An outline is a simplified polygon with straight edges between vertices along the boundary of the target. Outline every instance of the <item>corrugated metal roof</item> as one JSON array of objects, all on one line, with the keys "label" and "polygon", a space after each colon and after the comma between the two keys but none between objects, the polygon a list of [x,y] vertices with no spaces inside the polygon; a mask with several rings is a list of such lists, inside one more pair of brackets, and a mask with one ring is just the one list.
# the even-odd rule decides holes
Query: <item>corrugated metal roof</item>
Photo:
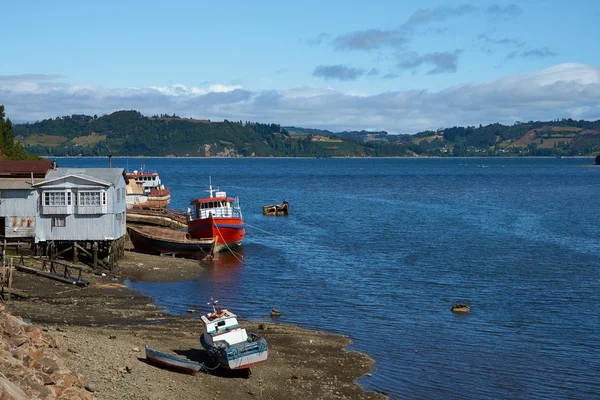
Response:
[{"label": "corrugated metal roof", "polygon": [[52,167],[54,161],[43,160],[39,161],[17,160],[0,160],[0,175],[6,176],[25,175],[29,175],[33,172],[34,176],[44,176],[48,170]]},{"label": "corrugated metal roof", "polygon": [[[32,190],[31,179],[17,178],[0,178],[0,190]],[[33,182],[36,183],[43,181],[43,179],[34,179]]]},{"label": "corrugated metal roof", "polygon": [[100,180],[112,183],[113,185],[117,186],[122,178],[123,180],[123,174],[124,170],[121,168],[58,168],[55,170],[50,170],[46,176],[46,180],[51,180],[70,175],[78,175],[84,177],[91,177]]}]

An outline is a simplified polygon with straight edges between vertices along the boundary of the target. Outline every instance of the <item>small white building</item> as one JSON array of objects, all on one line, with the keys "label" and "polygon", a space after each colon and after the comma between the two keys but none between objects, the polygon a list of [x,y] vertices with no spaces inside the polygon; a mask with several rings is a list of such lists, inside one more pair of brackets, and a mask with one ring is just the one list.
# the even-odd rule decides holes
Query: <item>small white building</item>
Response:
[{"label": "small white building", "polygon": [[44,180],[46,174],[55,164],[50,161],[0,161],[0,238],[9,241],[18,240],[33,241],[36,235],[36,227],[38,207],[38,194],[33,185]]},{"label": "small white building", "polygon": [[36,242],[61,241],[79,241],[83,242],[96,241],[115,241],[125,236],[126,230],[126,186],[123,168],[58,168],[49,171],[43,181],[33,185],[37,190],[39,198],[38,207],[38,215],[36,227]]}]

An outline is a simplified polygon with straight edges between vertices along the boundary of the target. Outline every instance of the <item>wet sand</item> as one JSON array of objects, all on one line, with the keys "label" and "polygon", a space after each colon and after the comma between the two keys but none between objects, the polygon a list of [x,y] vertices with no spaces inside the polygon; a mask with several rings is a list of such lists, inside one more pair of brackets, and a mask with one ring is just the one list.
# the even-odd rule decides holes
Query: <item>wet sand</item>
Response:
[{"label": "wet sand", "polygon": [[[14,300],[5,304],[12,314],[26,318],[56,339],[61,356],[72,370],[83,376],[97,399],[250,399],[254,398],[267,399],[385,399],[383,394],[366,391],[354,381],[370,372],[374,363],[367,355],[344,349],[352,343],[347,337],[309,330],[286,324],[243,321],[245,328],[264,337],[269,344],[269,357],[266,363],[253,368],[250,375],[218,369],[191,376],[158,368],[146,362],[144,350],[145,345],[195,361],[206,361],[206,355],[199,342],[202,327],[196,311],[186,316],[175,316],[164,313],[152,304],[153,300],[127,288],[123,283],[125,279],[141,279],[149,281],[175,281],[193,278],[201,267],[197,261],[169,257],[167,269],[164,257],[127,252],[125,258],[119,261],[119,276],[83,275],[91,283],[87,288],[81,288],[34,275],[18,272],[14,278],[14,287],[28,291],[31,297],[26,300]],[[28,265],[34,262],[26,260]]]}]

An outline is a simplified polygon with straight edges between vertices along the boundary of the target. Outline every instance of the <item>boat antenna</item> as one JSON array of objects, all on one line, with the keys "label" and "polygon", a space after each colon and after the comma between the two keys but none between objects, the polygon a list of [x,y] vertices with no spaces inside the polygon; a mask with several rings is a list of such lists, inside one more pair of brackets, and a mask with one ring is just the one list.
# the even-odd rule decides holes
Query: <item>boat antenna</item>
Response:
[{"label": "boat antenna", "polygon": [[213,198],[213,192],[217,191],[212,189],[212,185],[211,176],[209,176],[209,190],[205,190],[210,193],[209,197],[212,198]]},{"label": "boat antenna", "polygon": [[211,302],[206,304],[211,305],[212,305],[213,309],[213,311],[216,315],[217,312],[216,307],[217,302],[218,304],[218,300],[213,300],[213,298],[211,295]]}]

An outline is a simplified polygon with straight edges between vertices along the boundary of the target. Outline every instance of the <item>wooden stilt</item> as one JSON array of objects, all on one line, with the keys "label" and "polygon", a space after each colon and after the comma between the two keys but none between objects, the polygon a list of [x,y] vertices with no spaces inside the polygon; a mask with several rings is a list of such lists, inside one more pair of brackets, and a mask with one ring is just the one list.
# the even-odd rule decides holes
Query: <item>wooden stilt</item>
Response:
[{"label": "wooden stilt", "polygon": [[74,243],[72,247],[73,251],[73,263],[77,263],[79,262],[78,255],[78,248],[77,241],[74,241]]},{"label": "wooden stilt", "polygon": [[98,244],[95,240],[93,243],[93,268],[96,269],[98,264]]},{"label": "wooden stilt", "polygon": [[75,247],[73,246],[69,247],[67,247],[59,251],[57,246],[56,251],[55,258],[73,249]]},{"label": "wooden stilt", "polygon": [[10,262],[10,266],[8,270],[8,289],[9,289],[7,293],[7,300],[11,300],[12,279],[13,267],[13,259],[11,258]]}]

